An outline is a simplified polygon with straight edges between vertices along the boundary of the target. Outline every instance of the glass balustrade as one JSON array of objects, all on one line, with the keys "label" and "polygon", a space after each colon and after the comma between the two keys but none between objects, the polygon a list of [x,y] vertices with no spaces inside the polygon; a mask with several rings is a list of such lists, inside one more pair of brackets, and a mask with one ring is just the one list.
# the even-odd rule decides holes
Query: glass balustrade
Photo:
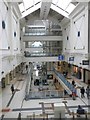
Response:
[{"label": "glass balustrade", "polygon": [[58,54],[56,53],[46,53],[40,52],[36,53],[32,53],[25,51],[24,52],[24,56],[27,57],[47,57],[54,56],[58,56]]},{"label": "glass balustrade", "polygon": [[58,72],[53,68],[53,69],[55,73],[66,86],[72,91],[73,89],[73,85],[69,82],[67,81],[63,75],[64,74],[62,74]]}]

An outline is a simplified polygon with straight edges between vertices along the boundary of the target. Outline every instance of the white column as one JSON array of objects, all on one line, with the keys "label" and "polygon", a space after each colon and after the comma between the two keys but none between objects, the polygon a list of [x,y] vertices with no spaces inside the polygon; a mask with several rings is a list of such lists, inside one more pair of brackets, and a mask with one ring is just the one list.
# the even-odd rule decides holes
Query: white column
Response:
[{"label": "white column", "polygon": [[55,103],[54,106],[54,118],[65,118],[65,107],[64,103]]}]

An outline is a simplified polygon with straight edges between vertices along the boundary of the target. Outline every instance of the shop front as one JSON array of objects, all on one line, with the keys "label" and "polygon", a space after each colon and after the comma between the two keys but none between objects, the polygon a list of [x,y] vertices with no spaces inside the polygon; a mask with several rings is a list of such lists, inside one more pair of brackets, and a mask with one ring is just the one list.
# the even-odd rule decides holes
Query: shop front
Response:
[{"label": "shop front", "polygon": [[75,65],[73,65],[72,70],[73,71],[72,75],[77,78],[80,79],[82,79],[82,68]]},{"label": "shop front", "polygon": [[83,70],[83,80],[85,83],[90,85],[90,70],[84,69]]}]

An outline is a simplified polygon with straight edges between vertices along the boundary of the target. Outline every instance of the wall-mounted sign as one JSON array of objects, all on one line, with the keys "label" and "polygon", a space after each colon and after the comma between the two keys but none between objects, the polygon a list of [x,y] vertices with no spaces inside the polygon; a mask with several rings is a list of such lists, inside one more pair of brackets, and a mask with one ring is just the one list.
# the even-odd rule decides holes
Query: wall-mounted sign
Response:
[{"label": "wall-mounted sign", "polygon": [[64,55],[59,55],[58,58],[58,60],[64,60]]},{"label": "wall-mounted sign", "polygon": [[74,57],[69,57],[69,61],[74,61]]},{"label": "wall-mounted sign", "polygon": [[82,65],[89,65],[89,60],[82,60]]}]

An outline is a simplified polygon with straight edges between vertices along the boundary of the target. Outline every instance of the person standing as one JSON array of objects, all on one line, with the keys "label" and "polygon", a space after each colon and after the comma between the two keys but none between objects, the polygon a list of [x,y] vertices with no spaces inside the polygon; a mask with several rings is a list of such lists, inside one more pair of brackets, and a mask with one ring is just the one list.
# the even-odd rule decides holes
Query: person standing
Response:
[{"label": "person standing", "polygon": [[14,92],[14,85],[12,83],[11,87],[12,95]]},{"label": "person standing", "polygon": [[81,98],[86,97],[84,96],[85,90],[83,86],[80,90],[81,94]]},{"label": "person standing", "polygon": [[72,95],[73,100],[76,100],[77,92],[76,88],[77,87],[73,86]]},{"label": "person standing", "polygon": [[28,74],[28,65],[26,65],[26,71]]},{"label": "person standing", "polygon": [[73,87],[75,85],[75,81],[73,79],[72,83]]},{"label": "person standing", "polygon": [[89,99],[90,89],[88,85],[86,89],[87,98]]}]

